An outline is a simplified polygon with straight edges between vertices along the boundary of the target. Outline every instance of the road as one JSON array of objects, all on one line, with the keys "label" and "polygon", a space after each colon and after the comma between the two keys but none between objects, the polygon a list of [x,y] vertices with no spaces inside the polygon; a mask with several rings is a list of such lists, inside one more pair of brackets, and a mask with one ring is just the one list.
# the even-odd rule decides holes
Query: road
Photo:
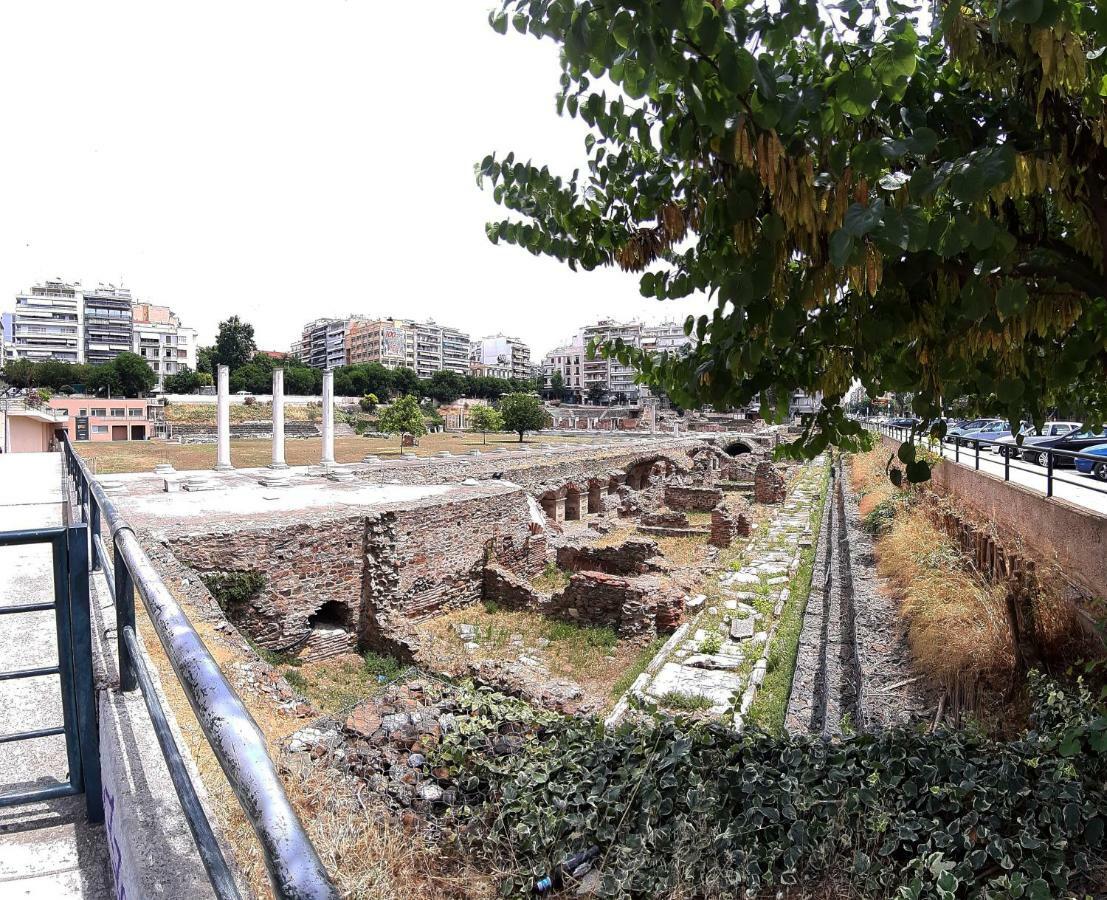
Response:
[{"label": "road", "polygon": [[[1101,482],[1088,475],[1077,472],[1074,468],[1065,467],[1054,469],[1052,496],[1101,515],[1107,516],[1107,483]],[[1044,495],[1047,491],[1047,477],[1045,468],[1019,459],[1011,459],[1007,480]],[[981,449],[979,456],[979,470],[1003,480],[1005,476],[1003,457],[986,449]],[[975,450],[963,447],[956,453],[953,444],[941,444],[941,455],[948,460],[970,468],[976,468]]]}]

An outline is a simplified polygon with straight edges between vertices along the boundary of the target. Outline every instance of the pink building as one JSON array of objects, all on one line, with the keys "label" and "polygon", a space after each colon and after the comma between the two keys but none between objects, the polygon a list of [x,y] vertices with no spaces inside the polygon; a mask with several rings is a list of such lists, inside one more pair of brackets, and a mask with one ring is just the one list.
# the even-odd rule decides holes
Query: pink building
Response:
[{"label": "pink building", "polygon": [[146,440],[153,436],[157,405],[153,399],[108,399],[91,397],[69,397],[55,396],[49,402],[51,409],[64,412],[67,416],[65,427],[71,440],[99,442],[111,441]]},{"label": "pink building", "polygon": [[66,426],[66,416],[64,412],[42,406],[36,408],[27,406],[21,401],[0,401],[0,452],[11,453],[36,452],[47,452],[54,449],[55,431]]}]

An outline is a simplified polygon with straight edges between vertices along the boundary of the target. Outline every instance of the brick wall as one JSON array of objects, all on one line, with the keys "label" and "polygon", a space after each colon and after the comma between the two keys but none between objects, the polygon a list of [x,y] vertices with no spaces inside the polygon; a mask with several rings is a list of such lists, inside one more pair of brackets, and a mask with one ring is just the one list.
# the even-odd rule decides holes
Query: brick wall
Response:
[{"label": "brick wall", "polygon": [[659,554],[657,544],[651,540],[639,538],[631,538],[617,545],[599,547],[587,545],[566,545],[558,548],[556,558],[558,567],[568,572],[593,571],[616,575],[635,575],[645,573],[648,569],[646,560]]},{"label": "brick wall", "polygon": [[623,639],[651,638],[656,633],[657,606],[661,591],[660,580],[655,576],[622,577],[599,572],[578,572],[572,576],[569,585],[561,592],[553,595],[545,609],[547,615],[587,626],[613,626]]},{"label": "brick wall", "polygon": [[722,501],[722,491],[716,488],[709,487],[684,486],[671,484],[666,486],[664,496],[664,504],[672,510],[709,512]]}]

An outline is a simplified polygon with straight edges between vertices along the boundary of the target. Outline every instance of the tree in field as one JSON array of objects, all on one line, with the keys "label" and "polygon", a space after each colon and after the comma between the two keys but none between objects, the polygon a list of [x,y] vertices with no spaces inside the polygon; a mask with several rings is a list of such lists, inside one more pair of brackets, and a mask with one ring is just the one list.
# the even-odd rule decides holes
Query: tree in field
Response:
[{"label": "tree in field", "polygon": [[222,364],[228,366],[233,371],[245,366],[251,359],[256,349],[253,326],[235,315],[219,323],[218,331],[212,360],[214,365]]},{"label": "tree in field", "polygon": [[[823,405],[788,452],[811,457],[831,442],[855,447],[861,427],[845,417],[841,401],[856,377],[873,398],[888,391],[913,393],[913,410],[939,433],[942,398],[970,397],[974,411],[1042,421],[1050,407],[1068,408],[1091,425],[1107,421],[1107,109],[1107,8],[1080,0],[794,3],[727,0],[508,0],[490,18],[496,31],[516,30],[560,43],[562,75],[557,108],[588,124],[586,168],[563,178],[512,155],[489,155],[476,167],[510,217],[487,225],[488,236],[587,269],[615,265],[636,276],[642,296],[663,300],[704,293],[714,309],[684,325],[698,341],[688,356],[652,358],[615,340],[601,351],[637,367],[642,381],[665,392],[680,406],[735,407],[790,396],[794,389],[824,393]],[[928,478],[926,463],[912,461],[907,473],[913,481]]]},{"label": "tree in field", "polygon": [[500,412],[493,407],[481,405],[470,409],[469,418],[471,429],[482,434],[482,444],[487,444],[487,433],[501,431],[504,427],[504,419]]},{"label": "tree in field", "polygon": [[380,401],[376,394],[369,393],[362,396],[359,401],[359,406],[363,412],[371,413],[375,412]]},{"label": "tree in field", "polygon": [[197,372],[206,372],[214,377],[216,372],[216,348],[213,346],[203,346],[198,348],[197,353]]},{"label": "tree in field", "polygon": [[565,395],[565,386],[563,374],[559,370],[552,373],[548,390],[550,398],[556,400],[562,400]]},{"label": "tree in field", "polygon": [[379,418],[379,430],[389,434],[398,434],[401,438],[400,452],[403,456],[403,435],[407,433],[417,437],[426,433],[423,412],[419,405],[418,399],[411,395],[405,395],[392,401]]},{"label": "tree in field", "polygon": [[504,430],[516,432],[521,443],[526,431],[537,431],[549,426],[550,418],[538,397],[530,394],[513,393],[502,397],[499,406],[499,412],[502,417]]},{"label": "tree in field", "polygon": [[589,400],[596,405],[602,402],[605,392],[603,385],[598,382],[594,382],[589,387],[588,394]]}]

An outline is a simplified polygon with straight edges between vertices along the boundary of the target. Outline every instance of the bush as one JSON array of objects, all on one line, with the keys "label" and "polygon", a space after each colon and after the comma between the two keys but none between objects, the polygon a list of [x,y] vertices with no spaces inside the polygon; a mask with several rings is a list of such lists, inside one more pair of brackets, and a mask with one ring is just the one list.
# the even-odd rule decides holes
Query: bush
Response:
[{"label": "bush", "polygon": [[205,573],[200,576],[206,587],[222,608],[233,607],[247,602],[255,597],[265,586],[265,576],[261,572],[249,570],[247,571],[234,571]]},{"label": "bush", "polygon": [[699,649],[701,653],[712,655],[719,653],[722,647],[722,635],[717,631],[711,631],[700,644]]},{"label": "bush", "polygon": [[[738,735],[723,726],[677,719],[609,732],[595,723],[523,709],[495,694],[480,691],[459,702],[469,721],[443,738],[434,763],[450,766],[459,795],[455,810],[473,807],[472,851],[507,873],[503,895],[528,896],[536,879],[572,853],[595,845],[601,848],[602,897],[659,897],[673,894],[733,898],[787,891],[804,897],[833,882],[845,897],[1054,897],[1095,893],[1104,855],[1104,822],[1107,817],[1107,715],[1082,686],[1067,689],[1039,677],[1031,680],[1035,727],[1013,742],[996,742],[968,730],[925,734],[902,728],[830,742],[809,736],[773,738],[757,731]],[[498,754],[496,734],[522,734],[519,753]]]}]

